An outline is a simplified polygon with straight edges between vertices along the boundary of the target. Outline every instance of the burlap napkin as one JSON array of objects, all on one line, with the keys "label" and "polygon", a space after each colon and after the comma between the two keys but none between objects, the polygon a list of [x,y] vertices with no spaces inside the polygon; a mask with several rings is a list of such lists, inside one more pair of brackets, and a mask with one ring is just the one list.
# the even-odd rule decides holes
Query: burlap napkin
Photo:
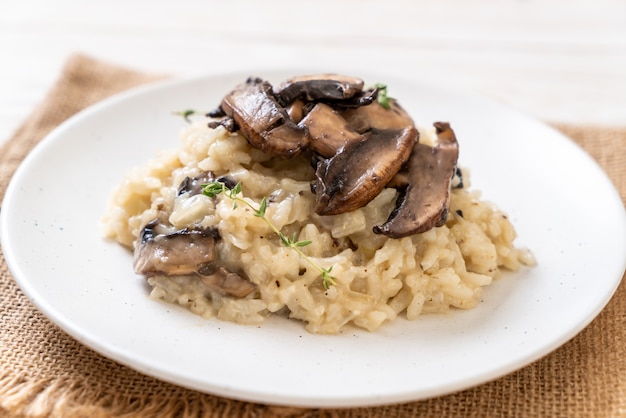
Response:
[{"label": "burlap napkin", "polygon": [[[324,410],[275,407],[226,399],[185,389],[150,378],[102,357],[66,335],[32,306],[15,284],[2,257],[0,261],[0,415],[19,417],[267,417],[401,417],[409,416],[448,417],[486,417],[509,416],[607,417],[626,416],[626,282],[622,284],[605,310],[578,336],[550,355],[519,371],[492,382],[456,394],[413,403],[372,408]],[[111,94],[157,78],[109,65],[83,56],[76,56],[69,61],[57,83],[41,105],[6,144],[0,153],[0,198],[15,168],[33,146],[54,127],[79,110]],[[626,202],[626,129],[600,129],[561,126],[561,130],[591,153],[611,177]]]}]

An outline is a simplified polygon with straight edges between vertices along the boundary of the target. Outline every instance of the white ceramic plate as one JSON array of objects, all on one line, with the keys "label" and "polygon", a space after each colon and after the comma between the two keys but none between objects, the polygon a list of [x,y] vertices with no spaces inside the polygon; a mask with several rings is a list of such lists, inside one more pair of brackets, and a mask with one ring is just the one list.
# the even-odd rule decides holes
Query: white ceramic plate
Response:
[{"label": "white ceramic plate", "polygon": [[[389,77],[365,78],[372,82],[383,81],[419,123],[450,120],[461,144],[460,164],[471,169],[473,186],[508,213],[519,233],[518,245],[532,248],[539,265],[504,277],[484,292],[484,301],[474,310],[427,316],[412,322],[400,319],[373,333],[354,329],[337,336],[308,335],[300,323],[275,318],[260,327],[240,326],[215,320],[206,321],[178,307],[148,300],[145,281],[133,273],[130,253],[99,236],[98,223],[110,191],[131,167],[143,164],[160,149],[176,148],[183,121],[170,112],[190,108],[211,110],[231,87],[244,80],[248,73],[163,83],[123,94],[84,111],[51,133],[24,161],[10,184],[2,208],[1,239],[8,264],[22,290],[43,313],[76,339],[100,353],[148,375],[194,389],[228,397],[266,403],[324,407],[373,405],[415,400],[449,393],[494,379],[526,365],[557,348],[583,329],[604,307],[618,285],[626,263],[626,216],[621,200],[602,170],[572,142],[547,126],[480,98]],[[277,81],[294,73],[265,73],[259,75]]]}]

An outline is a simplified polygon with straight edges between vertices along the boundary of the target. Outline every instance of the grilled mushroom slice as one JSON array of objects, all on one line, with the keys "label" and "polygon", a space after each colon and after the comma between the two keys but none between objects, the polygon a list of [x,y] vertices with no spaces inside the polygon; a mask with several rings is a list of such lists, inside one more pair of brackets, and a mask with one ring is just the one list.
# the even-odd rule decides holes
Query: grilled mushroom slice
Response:
[{"label": "grilled mushroom slice", "polygon": [[300,153],[308,144],[308,136],[305,129],[299,127],[292,121],[284,108],[277,102],[272,93],[272,87],[270,83],[259,78],[249,78],[246,82],[238,86],[222,99],[221,108],[228,117],[232,118],[251,145],[271,155],[281,157],[292,157]]},{"label": "grilled mushroom slice", "polygon": [[323,157],[331,157],[336,154],[339,149],[351,142],[363,140],[363,136],[351,128],[343,117],[329,106],[323,103],[317,103],[300,122],[299,125],[307,128],[309,133],[310,141],[309,149],[313,150]]},{"label": "grilled mushroom slice", "polygon": [[[433,147],[423,144],[415,144],[408,163],[408,171],[406,177],[407,184],[398,184],[400,192],[396,202],[396,206],[385,223],[373,227],[374,232],[394,238],[398,238],[424,232],[434,227],[441,226],[446,222],[450,201],[450,192],[452,179],[455,175],[458,156],[458,144],[454,133],[447,122],[436,122],[437,141]],[[395,180],[403,178],[399,175]]]},{"label": "grilled mushroom slice", "polygon": [[162,224],[158,218],[147,224],[143,229],[135,248],[134,258],[133,262],[136,273],[149,277],[157,275],[171,276],[192,275],[198,275],[203,282],[213,290],[223,294],[238,297],[245,297],[256,289],[256,285],[238,274],[229,271],[224,267],[216,265],[216,242],[219,237],[217,231],[211,228],[199,229],[184,229],[170,233],[159,233]]},{"label": "grilled mushroom slice", "polygon": [[362,91],[364,83],[361,79],[353,77],[336,74],[316,74],[314,75],[309,75],[293,77],[286,80],[274,87],[273,91],[275,96],[282,105],[287,106],[297,99],[302,99],[306,101],[329,100],[341,100],[348,99],[353,97]]},{"label": "grilled mushroom slice", "polygon": [[362,106],[348,109],[342,111],[341,115],[352,129],[362,133],[372,129],[400,129],[409,126],[414,126],[414,122],[407,112],[393,99],[389,99],[389,104],[390,108],[388,109],[376,102],[366,106]]},{"label": "grilled mushroom slice", "polygon": [[316,170],[316,180],[313,187],[316,195],[316,201],[315,212],[320,215],[334,215],[351,211],[359,208],[370,202],[399,170],[409,157],[412,149],[418,138],[418,132],[413,126],[398,130],[372,130],[365,134],[363,140],[351,143],[339,150],[337,154],[329,159],[319,161]]},{"label": "grilled mushroom slice", "polygon": [[349,99],[339,100],[324,99],[320,99],[320,102],[324,102],[330,104],[333,108],[338,109],[344,109],[357,108],[362,106],[366,106],[374,103],[378,96],[379,88],[371,88],[373,89],[364,90]]},{"label": "grilled mushroom slice", "polygon": [[216,255],[215,244],[218,237],[217,230],[211,228],[201,229],[184,229],[169,233],[158,233],[161,223],[158,218],[145,225],[135,246],[133,265],[136,273],[149,277],[156,275],[181,275],[197,273],[199,267],[213,261]]}]

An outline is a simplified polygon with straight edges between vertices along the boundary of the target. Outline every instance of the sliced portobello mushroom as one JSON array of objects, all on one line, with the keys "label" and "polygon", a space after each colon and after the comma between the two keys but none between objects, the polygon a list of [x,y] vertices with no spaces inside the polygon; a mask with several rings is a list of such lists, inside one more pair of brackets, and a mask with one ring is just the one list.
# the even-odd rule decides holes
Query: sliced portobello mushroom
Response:
[{"label": "sliced portobello mushroom", "polygon": [[364,84],[363,80],[353,77],[336,74],[316,74],[289,78],[273,88],[273,92],[277,99],[283,106],[287,106],[296,100],[301,99],[305,101],[336,100],[338,101],[352,98],[362,91]]},{"label": "sliced portobello mushroom", "polygon": [[308,136],[305,129],[297,126],[291,119],[284,107],[277,102],[272,93],[272,87],[270,83],[259,78],[249,78],[246,82],[238,86],[223,98],[220,106],[224,113],[231,118],[252,146],[274,156],[288,158],[298,154],[309,144]]},{"label": "sliced portobello mushroom", "polygon": [[363,136],[354,130],[339,113],[328,105],[323,103],[317,103],[298,124],[307,128],[310,139],[309,149],[326,158],[331,157],[337,153],[339,149],[345,146],[349,143],[362,140]]},{"label": "sliced portobello mushroom", "polygon": [[418,141],[418,131],[413,127],[407,127],[403,129],[385,130],[372,130],[364,134],[364,138],[357,142],[353,142],[340,149],[333,157],[318,162],[315,174],[316,180],[312,188],[316,195],[316,201],[315,212],[320,215],[334,215],[351,211],[362,207],[374,199],[408,159],[411,153],[413,146]]},{"label": "sliced portobello mushroom", "polygon": [[223,267],[216,267],[216,242],[220,236],[214,228],[196,229],[184,229],[169,233],[159,233],[162,226],[160,219],[154,219],[143,228],[135,247],[133,265],[136,273],[149,277],[157,275],[169,276],[198,275],[207,286],[220,293],[236,297],[244,297],[256,289],[256,285],[237,274],[229,271]]},{"label": "sliced portobello mushroom", "polygon": [[340,100],[320,99],[321,102],[327,103],[337,110],[344,109],[356,108],[369,105],[375,102],[378,96],[379,88],[374,88],[362,91],[356,95],[348,99]]},{"label": "sliced portobello mushroom", "polygon": [[414,126],[414,122],[407,112],[393,99],[389,99],[389,110],[377,102],[373,102],[372,104],[348,109],[342,111],[341,115],[352,129],[360,133],[365,132],[371,129],[400,129],[409,126]]},{"label": "sliced portobello mushroom", "polygon": [[200,266],[214,261],[216,255],[215,246],[218,235],[217,230],[211,228],[201,229],[183,229],[168,233],[160,233],[161,222],[158,218],[145,225],[135,246],[133,264],[136,273],[149,277],[155,275],[182,275],[196,273]]},{"label": "sliced portobello mushroom", "polygon": [[424,232],[435,227],[442,226],[446,221],[450,203],[450,193],[452,180],[455,175],[458,156],[458,143],[454,133],[449,124],[444,122],[435,122],[437,140],[433,147],[423,144],[415,143],[409,159],[406,176],[399,176],[394,179],[400,192],[396,202],[396,206],[385,223],[381,225],[374,226],[373,231],[378,234],[383,234],[392,238],[399,238]]}]

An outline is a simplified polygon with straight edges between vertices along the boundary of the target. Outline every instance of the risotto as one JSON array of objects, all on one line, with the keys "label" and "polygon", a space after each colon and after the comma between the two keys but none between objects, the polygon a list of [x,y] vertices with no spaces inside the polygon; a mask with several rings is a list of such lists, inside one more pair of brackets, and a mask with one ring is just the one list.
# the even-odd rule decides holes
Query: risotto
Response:
[{"label": "risotto", "polygon": [[[399,210],[398,202],[402,189],[386,186],[359,207],[333,214],[319,214],[319,197],[312,188],[317,176],[311,160],[320,161],[319,151],[305,150],[287,158],[274,156],[257,146],[242,131],[240,122],[231,130],[212,115],[195,119],[181,133],[179,146],[132,170],[114,191],[103,220],[105,234],[134,252],[134,269],[145,276],[152,288],[150,297],[184,306],[197,315],[245,324],[261,324],[269,315],[279,315],[303,322],[309,332],[335,334],[349,324],[372,331],[402,314],[411,321],[423,313],[438,313],[475,307],[481,298],[481,289],[496,280],[503,269],[518,270],[522,264],[531,265],[535,262],[529,251],[515,247],[516,232],[507,216],[492,204],[482,200],[479,192],[470,188],[469,172],[457,168],[447,191],[449,200],[438,225],[421,232],[393,237],[381,230]],[[433,147],[437,142],[439,130],[434,126],[416,128],[420,144]],[[183,245],[182,257],[194,259],[191,270],[167,252],[168,245]],[[209,184],[219,185],[218,193],[206,193]]]}]

